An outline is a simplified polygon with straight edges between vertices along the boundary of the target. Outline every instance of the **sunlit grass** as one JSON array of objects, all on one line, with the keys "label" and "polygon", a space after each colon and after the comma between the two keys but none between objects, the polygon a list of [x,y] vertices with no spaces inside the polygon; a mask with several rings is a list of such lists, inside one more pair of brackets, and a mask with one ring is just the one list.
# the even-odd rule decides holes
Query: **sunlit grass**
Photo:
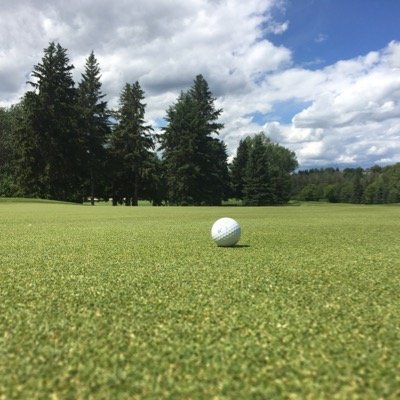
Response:
[{"label": "sunlit grass", "polygon": [[[400,394],[400,256],[400,208],[384,206],[318,205],[256,208],[228,207],[113,207],[11,202],[0,202],[0,399],[90,399],[179,399],[372,398],[397,398]],[[217,248],[209,237],[213,221],[224,216],[234,217],[242,226],[241,248]]]}]

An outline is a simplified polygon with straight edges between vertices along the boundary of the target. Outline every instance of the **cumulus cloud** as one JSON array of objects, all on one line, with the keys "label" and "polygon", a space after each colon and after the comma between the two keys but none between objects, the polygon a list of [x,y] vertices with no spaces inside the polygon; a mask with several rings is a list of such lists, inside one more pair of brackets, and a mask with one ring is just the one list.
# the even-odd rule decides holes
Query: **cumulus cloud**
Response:
[{"label": "cumulus cloud", "polygon": [[[295,151],[302,167],[334,165],[367,165],[400,161],[400,43],[392,42],[385,47],[350,60],[344,60],[320,69],[310,69],[293,64],[291,50],[273,43],[273,35],[280,34],[290,28],[290,21],[274,21],[274,8],[282,6],[283,0],[152,0],[120,0],[114,3],[104,0],[71,0],[67,2],[60,0],[20,0],[3,4],[0,16],[0,105],[8,105],[17,101],[26,89],[25,83],[33,66],[39,62],[49,41],[58,41],[69,50],[71,61],[75,66],[75,79],[79,80],[87,56],[93,49],[101,65],[103,89],[111,106],[116,106],[121,89],[125,83],[139,80],[146,93],[147,116],[151,123],[161,122],[167,108],[175,101],[180,91],[188,88],[197,74],[204,74],[217,101],[217,105],[224,109],[222,117],[225,127],[221,135],[228,147],[229,154],[233,155],[240,139],[245,135],[263,130],[273,139]],[[304,104],[302,109],[296,110],[287,121],[275,116],[281,112],[279,104]],[[252,116],[256,114],[265,116],[262,122]],[[319,36],[320,41],[327,37]]]},{"label": "cumulus cloud", "polygon": [[[323,79],[316,87],[313,103],[294,117],[286,137],[290,140],[300,132],[305,133],[299,141],[312,143],[316,137],[323,146],[311,148],[313,154],[320,156],[321,163],[354,164],[367,165],[373,163],[384,163],[386,159],[394,160],[396,152],[400,161],[399,145],[400,133],[400,73],[398,55],[400,51],[400,44],[393,42],[380,52],[372,52],[363,57],[347,61],[342,61],[319,72]],[[302,146],[298,154],[301,162],[311,164],[309,155],[310,145],[307,143]],[[310,96],[307,89],[305,96]]]},{"label": "cumulus cloud", "polygon": [[[287,100],[296,100],[308,105],[294,115],[290,123],[284,123],[269,121],[261,127],[270,137],[295,151],[302,168],[321,166],[370,166],[376,163],[381,164],[400,162],[400,42],[391,42],[383,49],[349,60],[343,60],[319,70],[310,70],[294,67],[276,71],[268,75],[259,87],[254,89],[251,96],[246,97],[246,103],[252,110],[256,109],[268,113],[268,105]],[[250,129],[254,132],[259,131],[260,127],[252,121],[242,120],[232,128],[244,135]]]},{"label": "cumulus cloud", "polygon": [[5,5],[0,16],[1,82],[9,82],[0,94],[3,102],[11,101],[24,92],[25,76],[41,58],[43,49],[51,41],[58,41],[69,50],[70,57],[75,66],[77,79],[88,54],[93,49],[102,67],[104,88],[110,102],[114,105],[123,85],[127,82],[139,80],[149,96],[157,96],[170,91],[176,94],[189,85],[198,73],[205,74],[217,97],[232,92],[245,93],[254,79],[266,71],[271,71],[290,61],[290,50],[274,45],[263,37],[262,21],[271,20],[269,13],[277,0],[251,0],[244,2],[237,0],[179,0],[172,2],[165,0],[140,1],[120,0],[112,5],[104,0],[71,1],[65,2],[61,0],[45,1],[22,0]]}]

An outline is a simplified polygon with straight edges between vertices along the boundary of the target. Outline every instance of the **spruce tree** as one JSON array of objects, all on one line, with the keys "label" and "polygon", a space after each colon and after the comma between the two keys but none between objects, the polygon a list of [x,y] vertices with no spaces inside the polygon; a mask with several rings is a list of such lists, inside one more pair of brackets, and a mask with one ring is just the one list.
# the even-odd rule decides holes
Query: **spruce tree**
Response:
[{"label": "spruce tree", "polygon": [[101,91],[100,72],[100,68],[93,51],[86,61],[85,70],[78,88],[78,105],[80,116],[80,138],[82,142],[84,159],[83,158],[84,168],[84,192],[90,194],[91,204],[94,205],[94,196],[100,197],[104,191],[105,169],[106,157],[105,146],[107,138],[110,132],[108,119],[107,102],[102,100],[105,96]]},{"label": "spruce tree", "polygon": [[0,173],[10,170],[10,166],[13,158],[12,133],[12,110],[0,107]]},{"label": "spruce tree", "polygon": [[196,76],[193,84],[188,93],[194,101],[198,126],[196,128],[196,132],[198,147],[196,154],[196,158],[200,172],[197,186],[199,190],[196,202],[202,204],[216,205],[220,204],[225,195],[228,190],[229,177],[228,172],[226,148],[224,144],[212,135],[218,135],[224,124],[217,122],[223,110],[215,108],[215,100],[204,77],[201,74]]},{"label": "spruce tree", "polygon": [[143,185],[143,189],[141,192],[141,196],[142,198],[151,202],[153,206],[160,206],[166,201],[167,197],[167,186],[165,174],[165,170],[163,160],[160,159],[157,153],[153,153],[153,156],[149,159],[148,164],[144,171],[142,179]]},{"label": "spruce tree", "polygon": [[227,158],[227,149],[225,144],[223,141],[213,137],[209,142],[210,147],[209,154],[209,174],[206,179],[204,190],[205,194],[203,204],[212,205],[221,205],[222,200],[226,200],[229,198],[230,190],[230,179]]},{"label": "spruce tree", "polygon": [[76,91],[72,75],[73,65],[70,65],[66,50],[59,44],[52,42],[44,51],[42,62],[36,65],[32,73],[33,81],[29,82],[34,90],[26,93],[22,103],[24,111],[17,133],[18,153],[17,168],[19,172],[20,184],[24,194],[61,200],[74,201],[82,201],[81,192],[81,164],[82,156],[77,127]]},{"label": "spruce tree", "polygon": [[291,173],[297,168],[298,164],[296,158],[295,153],[278,144],[274,143],[263,134],[265,147],[270,161],[270,184],[274,193],[275,200],[275,204],[284,204],[289,201],[291,194]]},{"label": "spruce tree", "polygon": [[252,141],[252,145],[249,151],[248,160],[245,170],[245,175],[243,191],[243,195],[244,204],[256,206],[274,204],[275,202],[275,197],[271,185],[271,180],[270,165],[263,139],[261,135],[256,135]]},{"label": "spruce tree", "polygon": [[363,173],[363,168],[356,168],[354,172],[353,183],[352,181],[353,191],[351,201],[353,203],[359,204],[363,203],[364,197]]},{"label": "spruce tree", "polygon": [[230,173],[232,189],[232,194],[234,198],[239,199],[243,199],[243,188],[244,184],[246,167],[248,161],[250,146],[251,148],[251,140],[250,136],[240,140],[239,145],[236,152],[236,155],[232,162],[230,166]]},{"label": "spruce tree", "polygon": [[138,81],[133,84],[126,84],[121,94],[119,107],[115,114],[117,123],[113,131],[111,144],[112,148],[111,150],[114,157],[113,186],[113,195],[114,201],[124,198],[126,205],[138,205],[140,186],[144,181],[145,170],[149,168],[149,163],[151,163],[153,158],[154,140],[152,133],[153,129],[150,125],[146,125],[144,117],[146,104],[143,103],[144,97],[144,92],[141,88]]},{"label": "spruce tree", "polygon": [[24,96],[21,102],[21,112],[17,124],[15,132],[15,164],[17,184],[19,189],[18,195],[30,197],[49,197],[45,187],[45,178],[44,174],[45,170],[44,148],[42,151],[42,145],[40,136],[36,129],[33,128],[35,111],[37,107],[37,95],[33,92],[27,92]]},{"label": "spruce tree", "polygon": [[216,99],[212,95],[207,82],[201,74],[196,76],[192,86],[188,92],[196,104],[197,108],[197,116],[202,132],[197,132],[205,137],[209,137],[212,133],[218,134],[223,127],[223,124],[217,122],[222,112],[222,109],[216,109],[214,103]]},{"label": "spruce tree", "polygon": [[161,138],[165,169],[166,167],[166,173],[168,192],[168,199],[172,204],[183,205],[195,204],[199,196],[200,189],[197,184],[200,179],[200,168],[197,161],[198,145],[197,135],[196,137],[198,112],[192,97],[187,93],[181,93],[176,103],[168,109],[166,119],[167,125]]},{"label": "spruce tree", "polygon": [[15,122],[19,112],[20,108],[17,104],[8,109],[0,107],[0,196],[4,196],[9,197],[17,195],[17,188],[15,184],[15,170],[14,166],[15,157],[14,140]]},{"label": "spruce tree", "polygon": [[169,200],[175,204],[220,204],[227,191],[228,175],[226,147],[220,140],[212,136],[218,134],[223,125],[217,122],[222,110],[215,107],[213,97],[206,81],[202,75],[198,75],[190,89],[186,92],[182,93],[175,104],[169,108],[166,119],[168,124],[161,139],[167,173]]},{"label": "spruce tree", "polygon": [[11,131],[10,114],[8,110],[0,106],[0,172],[9,164],[11,156]]},{"label": "spruce tree", "polygon": [[248,137],[240,142],[236,157],[233,161],[231,169],[232,181],[237,195],[241,193],[244,204],[249,205],[261,205],[284,204],[290,199],[291,189],[291,183],[290,174],[297,166],[297,162],[294,153],[287,149],[279,145],[274,143],[261,132],[253,137]]}]

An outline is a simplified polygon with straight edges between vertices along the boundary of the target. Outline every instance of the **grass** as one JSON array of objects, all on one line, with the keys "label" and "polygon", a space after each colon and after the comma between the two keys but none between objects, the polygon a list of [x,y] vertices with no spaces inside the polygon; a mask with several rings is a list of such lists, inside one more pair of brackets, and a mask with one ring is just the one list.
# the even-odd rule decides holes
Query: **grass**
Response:
[{"label": "grass", "polygon": [[[400,398],[400,207],[317,204],[307,206],[254,208],[230,207],[215,208],[169,207],[96,207],[45,203],[1,202],[0,210],[0,399],[379,399]],[[212,223],[221,216],[231,216],[241,223],[243,233],[239,248],[218,248],[210,241],[209,233]]]}]

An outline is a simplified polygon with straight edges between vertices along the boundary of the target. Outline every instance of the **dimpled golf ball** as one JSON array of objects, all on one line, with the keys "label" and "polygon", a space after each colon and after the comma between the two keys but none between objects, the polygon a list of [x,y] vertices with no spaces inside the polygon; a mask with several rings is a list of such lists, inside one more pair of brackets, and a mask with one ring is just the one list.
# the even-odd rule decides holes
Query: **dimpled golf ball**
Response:
[{"label": "dimpled golf ball", "polygon": [[211,231],[211,236],[217,245],[221,247],[228,247],[233,246],[239,241],[241,234],[241,229],[239,223],[231,218],[225,217],[217,220],[213,225]]}]

